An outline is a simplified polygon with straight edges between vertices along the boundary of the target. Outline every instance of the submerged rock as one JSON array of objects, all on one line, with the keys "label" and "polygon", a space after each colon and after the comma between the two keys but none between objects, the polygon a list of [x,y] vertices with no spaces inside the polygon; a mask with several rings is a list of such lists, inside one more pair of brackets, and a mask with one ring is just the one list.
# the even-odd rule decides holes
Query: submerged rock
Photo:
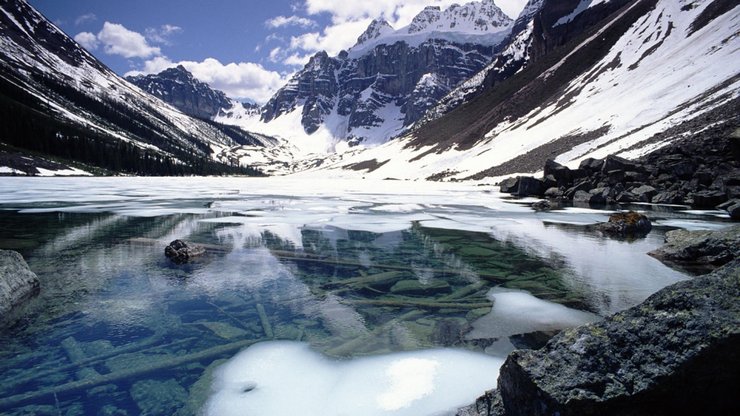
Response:
[{"label": "submerged rock", "polygon": [[0,317],[5,316],[12,309],[18,306],[28,299],[38,294],[40,285],[38,277],[29,268],[22,256],[18,252],[7,250],[0,250]]},{"label": "submerged rock", "polygon": [[608,222],[595,225],[597,230],[609,235],[621,237],[635,237],[644,236],[648,234],[653,227],[650,221],[645,215],[632,211],[612,214],[609,218]]},{"label": "submerged rock", "polygon": [[460,411],[457,415],[558,415],[562,416],[617,415],[734,414],[740,414],[740,402],[735,397],[740,388],[740,269],[740,260],[736,260],[711,274],[677,283],[658,292],[639,305],[598,322],[563,331],[540,350],[517,350],[510,354],[500,371],[497,390],[489,392],[473,405]]},{"label": "submerged rock", "polygon": [[178,410],[184,406],[188,397],[187,391],[173,379],[169,379],[165,381],[151,380],[143,380],[135,382],[130,390],[130,394],[140,410],[142,415],[172,415],[176,414]]},{"label": "submerged rock", "polygon": [[687,266],[720,266],[727,263],[736,258],[740,252],[740,224],[728,228],[714,231],[700,230],[691,231],[685,230],[675,230],[667,232],[665,239],[666,244],[662,247],[653,251],[648,254],[664,262]]},{"label": "submerged rock", "polygon": [[205,249],[201,246],[195,245],[190,245],[183,241],[178,239],[171,242],[165,249],[165,256],[175,263],[178,264],[182,264],[186,263],[195,257],[201,256],[205,253]]},{"label": "submerged rock", "polygon": [[403,280],[399,281],[392,286],[390,290],[393,294],[414,295],[418,295],[420,296],[451,292],[451,287],[447,281],[437,279],[434,279],[424,282],[417,280]]}]

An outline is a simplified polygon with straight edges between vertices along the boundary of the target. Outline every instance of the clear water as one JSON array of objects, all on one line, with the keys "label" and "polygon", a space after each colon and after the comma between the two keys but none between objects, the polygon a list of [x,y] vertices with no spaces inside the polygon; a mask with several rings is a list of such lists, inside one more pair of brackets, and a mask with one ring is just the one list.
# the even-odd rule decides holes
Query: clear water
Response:
[{"label": "clear water", "polygon": [[[659,226],[646,238],[633,241],[610,240],[587,231],[581,225],[605,220],[609,211],[576,209],[540,214],[477,186],[423,183],[323,181],[292,179],[126,178],[1,178],[0,183],[0,248],[20,251],[41,280],[41,294],[9,318],[0,334],[0,415],[75,415],[198,414],[212,393],[214,369],[241,350],[256,343],[273,340],[299,341],[329,359],[347,360],[435,348],[453,348],[501,358],[513,348],[538,345],[555,331],[634,305],[661,288],[686,277],[644,254],[662,243],[667,226],[724,227],[716,213],[684,213],[673,209],[649,214]],[[162,255],[165,244],[177,238],[206,246],[206,254],[188,265],[173,265]]]}]

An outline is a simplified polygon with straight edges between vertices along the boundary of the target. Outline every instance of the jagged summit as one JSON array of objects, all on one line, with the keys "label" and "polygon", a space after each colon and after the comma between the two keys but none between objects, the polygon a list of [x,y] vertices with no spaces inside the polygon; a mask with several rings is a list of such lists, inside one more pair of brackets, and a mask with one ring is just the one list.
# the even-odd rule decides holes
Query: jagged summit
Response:
[{"label": "jagged summit", "polygon": [[363,44],[370,41],[374,40],[380,37],[390,33],[394,31],[393,27],[383,18],[377,18],[372,21],[366,30],[357,40],[357,45]]},{"label": "jagged summit", "polygon": [[447,9],[443,11],[437,6],[428,6],[414,18],[406,30],[409,34],[413,33],[434,31],[449,32],[482,33],[497,32],[507,27],[511,23],[511,19],[497,6],[493,0],[483,0],[479,2],[471,2],[464,5],[453,4]]},{"label": "jagged summit", "polygon": [[365,53],[371,48],[381,44],[392,44],[399,41],[415,46],[431,39],[443,39],[460,43],[471,43],[489,45],[497,44],[501,39],[501,34],[510,30],[513,21],[495,4],[494,0],[482,0],[467,3],[463,5],[455,4],[444,10],[437,6],[428,6],[415,16],[410,24],[396,30],[383,19],[376,19],[372,21],[355,46],[350,49],[350,55],[358,56]]},{"label": "jagged summit", "polygon": [[126,78],[130,82],[136,85],[143,90],[172,105],[184,113],[198,118],[211,119],[217,115],[222,109],[229,108],[234,104],[222,91],[212,89],[206,84],[195,78],[192,73],[182,66],[178,65],[167,69],[157,74],[131,76]]},{"label": "jagged summit", "polygon": [[287,138],[309,152],[323,152],[358,144],[373,146],[381,144],[403,132],[444,96],[490,63],[496,46],[508,34],[513,21],[496,6],[493,0],[482,0],[442,9],[438,7],[428,7],[418,14],[409,25],[396,30],[382,17],[372,21],[353,47],[334,58],[320,51],[276,93],[263,108],[259,118],[233,112],[217,118],[220,122],[237,124],[247,129]]}]

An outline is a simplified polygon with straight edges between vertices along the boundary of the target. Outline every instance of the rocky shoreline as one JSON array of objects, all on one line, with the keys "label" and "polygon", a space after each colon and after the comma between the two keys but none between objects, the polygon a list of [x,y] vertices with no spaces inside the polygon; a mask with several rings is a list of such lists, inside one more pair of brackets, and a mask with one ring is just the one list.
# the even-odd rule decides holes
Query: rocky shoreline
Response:
[{"label": "rocky shoreline", "polygon": [[685,138],[636,160],[629,160],[612,155],[602,159],[584,159],[577,169],[571,169],[552,160],[546,162],[542,179],[528,176],[505,179],[500,185],[500,191],[518,196],[536,196],[559,202],[571,202],[576,205],[599,205],[641,203],[685,205],[700,209],[725,209],[734,220],[740,220],[740,132],[735,129],[717,127],[718,131],[711,129],[695,137]]},{"label": "rocky shoreline", "polygon": [[489,391],[472,405],[459,411],[457,416],[616,415],[735,414],[740,414],[740,403],[735,396],[740,387],[740,260],[736,259],[713,273],[669,286],[653,295],[641,304],[595,323],[563,331],[538,350],[518,350],[511,353],[501,369],[496,390]]}]

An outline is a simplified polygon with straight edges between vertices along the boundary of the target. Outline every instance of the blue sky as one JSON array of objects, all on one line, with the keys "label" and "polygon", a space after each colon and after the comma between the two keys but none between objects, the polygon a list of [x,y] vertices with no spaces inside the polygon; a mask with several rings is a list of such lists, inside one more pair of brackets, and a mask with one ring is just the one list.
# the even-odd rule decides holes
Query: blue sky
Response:
[{"label": "blue sky", "polygon": [[[317,51],[325,50],[332,55],[352,46],[373,18],[383,16],[396,28],[406,25],[426,5],[450,6],[455,0],[157,0],[103,1],[99,0],[28,0],[32,5],[121,76],[128,73],[154,73],[181,63],[198,78],[234,98],[264,102]],[[507,13],[516,15],[527,0],[497,0],[497,4]]]}]

